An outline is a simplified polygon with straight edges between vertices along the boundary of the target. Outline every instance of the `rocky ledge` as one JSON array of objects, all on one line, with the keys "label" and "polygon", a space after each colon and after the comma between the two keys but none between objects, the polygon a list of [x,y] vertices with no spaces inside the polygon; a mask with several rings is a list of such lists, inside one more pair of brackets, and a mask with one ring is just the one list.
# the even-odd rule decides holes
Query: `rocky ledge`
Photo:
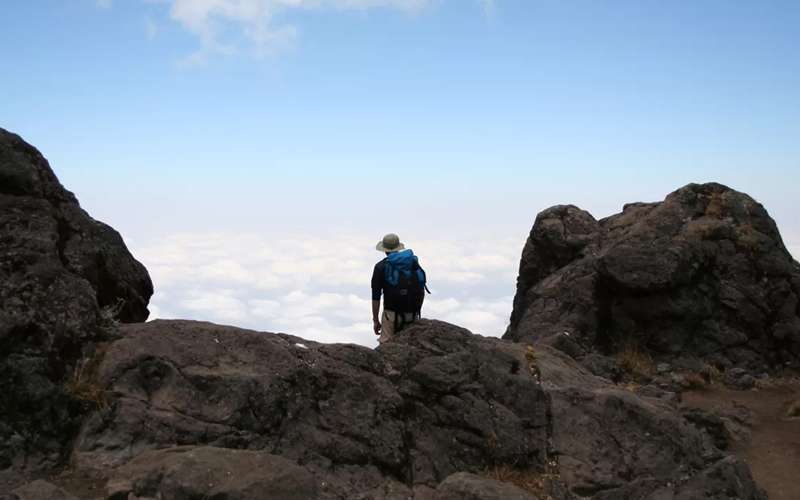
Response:
[{"label": "rocky ledge", "polygon": [[358,346],[320,344],[283,334],[271,334],[200,322],[159,320],[144,324],[119,326],[120,338],[98,348],[94,381],[105,395],[83,426],[73,446],[72,466],[106,480],[102,498],[337,499],[598,499],[729,498],[764,499],[743,463],[719,450],[708,434],[681,415],[673,393],[659,392],[642,396],[591,374],[558,350],[478,336],[454,325],[424,319],[395,341],[376,350]]}]

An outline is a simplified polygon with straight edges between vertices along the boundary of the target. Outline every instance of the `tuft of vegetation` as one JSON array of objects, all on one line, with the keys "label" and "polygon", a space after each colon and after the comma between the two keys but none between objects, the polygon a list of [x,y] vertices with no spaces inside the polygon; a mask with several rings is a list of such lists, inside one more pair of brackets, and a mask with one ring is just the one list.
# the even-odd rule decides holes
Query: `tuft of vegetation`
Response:
[{"label": "tuft of vegetation", "polygon": [[627,341],[619,352],[615,356],[620,367],[626,372],[631,375],[638,376],[643,376],[650,377],[655,371],[655,364],[651,356],[642,349],[639,344],[633,341]]},{"label": "tuft of vegetation", "polygon": [[800,417],[800,400],[797,400],[790,404],[788,409],[787,410],[787,416],[791,418]]},{"label": "tuft of vegetation", "polygon": [[701,373],[693,372],[689,372],[684,374],[685,386],[688,389],[695,390],[700,389],[705,387],[708,383],[705,377]]},{"label": "tuft of vegetation", "polygon": [[114,303],[100,308],[98,318],[97,327],[101,336],[113,336],[117,331],[120,324],[119,315],[124,307],[125,303],[124,299],[120,298]]},{"label": "tuft of vegetation", "polygon": [[709,363],[705,363],[699,373],[703,378],[707,384],[714,384],[718,383],[722,380],[723,374],[717,367]]},{"label": "tuft of vegetation", "polygon": [[97,380],[97,374],[105,352],[105,346],[97,344],[92,354],[79,360],[75,365],[69,378],[65,384],[66,391],[74,398],[87,403],[99,409],[104,409],[107,405],[106,391]]},{"label": "tuft of vegetation", "polygon": [[538,381],[541,382],[541,372],[537,363],[535,350],[533,346],[529,344],[526,347],[525,355],[524,355],[527,365],[529,373],[532,376]]},{"label": "tuft of vegetation", "polygon": [[624,389],[630,392],[636,393],[641,387],[641,385],[634,382],[629,382],[624,385],[623,386]]},{"label": "tuft of vegetation", "polygon": [[512,484],[524,490],[532,493],[543,500],[553,500],[552,494],[554,483],[558,481],[561,477],[555,472],[539,472],[527,470],[520,470],[508,465],[499,465],[486,470],[482,475],[485,477],[498,481]]}]

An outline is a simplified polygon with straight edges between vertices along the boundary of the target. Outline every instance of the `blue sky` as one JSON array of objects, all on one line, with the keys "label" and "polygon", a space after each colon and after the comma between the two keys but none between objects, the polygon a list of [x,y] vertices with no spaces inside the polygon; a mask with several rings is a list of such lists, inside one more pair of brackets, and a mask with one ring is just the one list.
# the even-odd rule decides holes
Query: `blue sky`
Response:
[{"label": "blue sky", "polygon": [[[355,254],[347,287],[329,281],[323,258],[310,278],[296,282],[261,281],[261,288],[222,278],[237,275],[231,264],[307,274],[301,263],[322,251],[337,252],[362,240],[367,251],[384,232],[394,231],[428,252],[441,276],[450,273],[436,300],[460,302],[448,318],[456,321],[483,308],[496,312],[479,327],[497,334],[508,314],[518,253],[537,211],[557,203],[575,203],[599,217],[615,213],[625,202],[657,200],[688,182],[719,181],[751,194],[771,211],[791,248],[800,248],[800,223],[795,219],[800,156],[800,3],[794,1],[498,0],[8,0],[0,18],[0,58],[5,66],[0,83],[0,126],[15,131],[42,150],[62,180],[94,216],[117,227],[156,277],[155,308],[165,314],[212,319],[266,329],[309,323],[292,333],[369,343],[355,318],[331,325],[326,315],[345,306],[331,295],[364,297],[355,277],[361,263],[369,270],[374,254]],[[323,308],[280,320],[252,314],[254,299],[283,304],[291,294],[303,304],[325,297]],[[281,247],[301,258],[293,263],[246,251],[248,245]],[[470,262],[493,262],[497,272],[469,281]],[[216,267],[201,277],[176,280],[173,261],[190,265],[181,272]],[[234,305],[229,316],[217,316],[222,304]],[[212,294],[199,301],[199,289]]]}]

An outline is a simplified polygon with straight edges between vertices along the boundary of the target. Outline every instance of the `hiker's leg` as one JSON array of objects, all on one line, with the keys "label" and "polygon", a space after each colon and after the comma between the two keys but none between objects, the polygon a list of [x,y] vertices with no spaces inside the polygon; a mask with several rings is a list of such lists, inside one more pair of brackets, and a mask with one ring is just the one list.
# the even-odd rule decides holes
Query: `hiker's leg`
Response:
[{"label": "hiker's leg", "polygon": [[394,334],[398,333],[414,322],[417,317],[414,313],[398,313],[397,318],[397,322],[398,326]]},{"label": "hiker's leg", "polygon": [[395,330],[395,323],[396,315],[394,311],[384,310],[382,317],[381,328],[381,334],[379,338],[379,343],[381,344],[390,340],[394,336]]}]

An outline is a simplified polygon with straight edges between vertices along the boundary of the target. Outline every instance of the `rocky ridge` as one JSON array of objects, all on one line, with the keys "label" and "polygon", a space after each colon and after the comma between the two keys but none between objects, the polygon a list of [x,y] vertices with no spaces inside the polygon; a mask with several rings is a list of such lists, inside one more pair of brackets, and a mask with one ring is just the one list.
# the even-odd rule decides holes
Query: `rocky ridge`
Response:
[{"label": "rocky ridge", "polygon": [[[687,419],[675,393],[658,386],[629,387],[592,373],[588,351],[604,349],[603,336],[587,330],[570,343],[549,341],[563,325],[581,325],[581,303],[561,311],[565,319],[550,330],[531,327],[541,282],[568,280],[559,270],[603,247],[591,233],[600,222],[576,215],[562,246],[526,248],[512,325],[520,340],[485,338],[440,321],[421,320],[392,343],[374,350],[354,345],[324,345],[283,334],[271,334],[194,321],[144,321],[152,287],[145,269],[129,254],[117,232],[89,218],[57,180],[40,154],[17,136],[0,133],[0,245],[0,339],[3,343],[0,407],[1,466],[6,474],[38,472],[47,481],[5,483],[2,500],[39,500],[44,498],[129,500],[213,498],[217,500],[279,499],[560,500],[765,499],[744,463],[723,451],[726,439],[710,431],[715,421],[695,412]],[[759,363],[793,350],[788,331],[789,344],[753,343],[751,349],[767,346]],[[81,489],[64,480],[65,474],[90,478],[97,489]],[[770,299],[782,297],[780,285],[768,284],[763,292]],[[779,258],[769,277],[785,271]],[[577,357],[568,347],[574,344],[584,351]],[[659,282],[654,270],[645,283]],[[755,227],[767,235],[768,225]]]}]

